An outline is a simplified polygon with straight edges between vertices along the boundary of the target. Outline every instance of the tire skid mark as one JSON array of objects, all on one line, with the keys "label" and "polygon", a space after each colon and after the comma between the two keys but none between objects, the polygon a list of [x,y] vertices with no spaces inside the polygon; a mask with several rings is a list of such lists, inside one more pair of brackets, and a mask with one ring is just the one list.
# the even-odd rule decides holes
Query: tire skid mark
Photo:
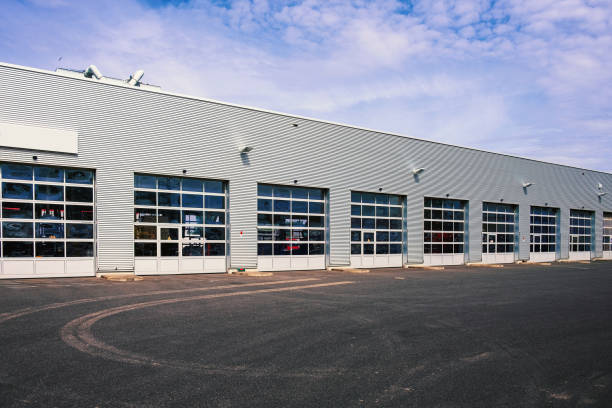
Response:
[{"label": "tire skid mark", "polygon": [[176,303],[266,293],[272,293],[343,285],[356,283],[353,281],[339,281],[333,282],[294,286],[202,295],[180,298],[157,300],[115,307],[102,310],[82,316],[67,323],[60,331],[60,336],[65,343],[80,351],[93,356],[124,363],[157,367],[165,367],[186,370],[195,370],[210,374],[240,374],[248,376],[276,375],[286,377],[321,377],[329,375],[337,375],[344,370],[314,369],[298,372],[290,372],[280,373],[276,368],[255,368],[244,366],[214,366],[196,363],[153,358],[148,356],[117,348],[95,338],[92,332],[92,326],[100,320],[121,313],[151,307]]},{"label": "tire skid mark", "polygon": [[[201,291],[208,291],[222,289],[236,289],[236,284],[230,285],[223,285],[182,289],[157,291],[140,293],[135,293],[80,299],[64,302],[54,303],[36,307],[32,307],[21,309],[11,312],[0,313],[0,324],[13,319],[38,312],[76,305],[95,302],[126,298],[161,295]],[[318,278],[303,278],[298,279],[249,283],[240,285],[240,287],[273,285],[291,283],[304,282],[318,280]]]}]

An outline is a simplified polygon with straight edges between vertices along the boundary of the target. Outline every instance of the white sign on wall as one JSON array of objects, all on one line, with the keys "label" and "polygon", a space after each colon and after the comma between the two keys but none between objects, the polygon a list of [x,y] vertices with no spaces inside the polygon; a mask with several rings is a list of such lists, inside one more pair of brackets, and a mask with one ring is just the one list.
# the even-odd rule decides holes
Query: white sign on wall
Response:
[{"label": "white sign on wall", "polygon": [[47,151],[78,154],[78,133],[74,131],[55,129],[40,127],[0,123],[0,146],[7,147]]}]

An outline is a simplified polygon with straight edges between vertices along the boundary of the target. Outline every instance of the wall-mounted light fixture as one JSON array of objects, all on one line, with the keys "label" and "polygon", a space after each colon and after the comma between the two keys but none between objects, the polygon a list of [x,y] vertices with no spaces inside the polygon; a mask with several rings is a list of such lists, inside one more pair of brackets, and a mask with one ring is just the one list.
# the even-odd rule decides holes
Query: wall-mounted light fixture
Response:
[{"label": "wall-mounted light fixture", "polygon": [[245,154],[248,153],[253,150],[253,147],[249,146],[241,146],[239,147],[239,151],[241,154]]},{"label": "wall-mounted light fixture", "polygon": [[523,188],[526,188],[535,184],[536,183],[530,182],[523,182],[522,185]]},{"label": "wall-mounted light fixture", "polygon": [[413,175],[417,175],[424,171],[426,169],[424,168],[413,168],[412,171]]},{"label": "wall-mounted light fixture", "polygon": [[184,169],[182,170],[183,174],[186,174],[188,172],[186,171],[188,170]]}]

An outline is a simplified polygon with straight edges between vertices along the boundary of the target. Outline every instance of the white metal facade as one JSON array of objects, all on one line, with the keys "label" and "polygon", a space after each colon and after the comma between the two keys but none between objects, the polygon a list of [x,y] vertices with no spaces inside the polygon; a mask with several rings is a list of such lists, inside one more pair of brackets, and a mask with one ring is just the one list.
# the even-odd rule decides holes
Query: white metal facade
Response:
[{"label": "white metal facade", "polygon": [[[326,194],[326,221],[325,266],[351,265],[351,191],[399,195],[404,198],[403,264],[482,262],[482,203],[512,203],[518,210],[516,260],[530,259],[530,208],[534,206],[557,208],[559,220],[556,258],[567,259],[570,255],[570,209],[588,210],[593,214],[592,243],[588,257],[603,256],[603,213],[612,211],[612,195],[598,195],[598,185],[612,192],[612,174],[586,170],[453,146],[374,131],[175,94],[105,83],[0,63],[0,123],[62,130],[78,133],[78,154],[0,146],[0,161],[7,162],[94,169],[96,176],[96,271],[133,271],[135,266],[134,245],[134,173],[218,180],[227,182],[227,267],[258,268],[257,184],[302,186],[324,190]],[[449,259],[436,259],[440,254],[424,254],[424,201],[427,197],[464,202],[465,227],[463,253],[448,254]],[[239,154],[239,146],[252,146],[253,152]],[[417,174],[412,173],[414,168],[425,168]]]}]

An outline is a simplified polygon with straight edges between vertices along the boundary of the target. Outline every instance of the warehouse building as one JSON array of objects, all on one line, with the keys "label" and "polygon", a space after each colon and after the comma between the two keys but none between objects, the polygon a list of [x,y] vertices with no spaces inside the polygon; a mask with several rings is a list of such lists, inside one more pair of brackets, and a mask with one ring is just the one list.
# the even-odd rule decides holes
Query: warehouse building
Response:
[{"label": "warehouse building", "polygon": [[396,267],[408,264],[451,265],[473,262],[496,263],[612,258],[612,174],[437,143],[386,133],[167,92],[141,82],[141,70],[125,80],[104,77],[94,65],[83,71],[61,70],[53,72],[1,63],[0,68],[0,168],[1,196],[0,277],[93,276],[96,272],[133,271],[137,274],[220,273],[235,268],[257,268],[264,271],[321,269],[329,266]]}]

